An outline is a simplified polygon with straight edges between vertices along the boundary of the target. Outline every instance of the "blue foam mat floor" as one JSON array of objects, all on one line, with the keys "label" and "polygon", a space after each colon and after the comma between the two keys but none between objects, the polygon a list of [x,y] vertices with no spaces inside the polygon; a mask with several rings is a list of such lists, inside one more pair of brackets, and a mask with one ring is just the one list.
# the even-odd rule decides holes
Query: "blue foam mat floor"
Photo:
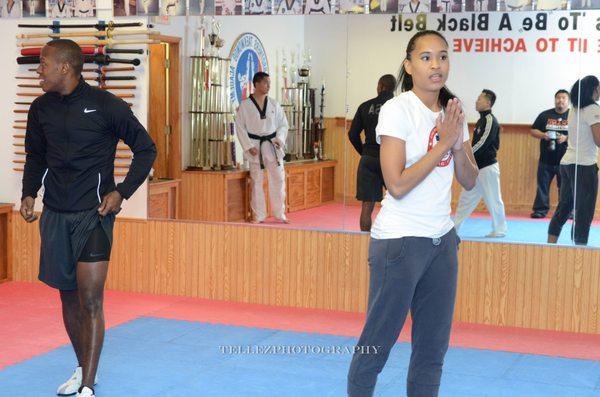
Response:
[{"label": "blue foam mat floor", "polygon": [[[346,396],[346,376],[356,338],[193,322],[149,317],[142,317],[107,331],[96,390],[97,397],[176,396],[229,397],[238,396],[283,397],[292,396],[305,397]],[[446,358],[440,396],[455,397],[495,396],[520,397],[576,397],[600,396],[600,361],[594,361],[462,348],[450,348]],[[70,376],[75,360],[71,347],[67,345],[6,368],[0,372],[0,397],[34,397],[53,396],[57,386]],[[375,396],[404,396],[410,344],[398,343],[391,352],[388,362],[378,381]],[[257,346],[261,346],[261,354],[257,354]]]}]

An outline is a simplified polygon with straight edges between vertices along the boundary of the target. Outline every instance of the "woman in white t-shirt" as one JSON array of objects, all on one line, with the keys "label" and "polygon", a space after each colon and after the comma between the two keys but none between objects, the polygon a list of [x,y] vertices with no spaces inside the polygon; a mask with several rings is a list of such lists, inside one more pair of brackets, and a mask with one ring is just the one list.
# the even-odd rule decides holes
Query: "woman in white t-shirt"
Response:
[{"label": "woman in white t-shirt", "polygon": [[587,245],[589,232],[594,215],[598,189],[598,148],[600,144],[600,106],[597,102],[600,97],[600,85],[597,77],[590,75],[576,82],[571,89],[570,97],[573,107],[569,112],[568,121],[568,148],[561,160],[560,167],[561,180],[560,197],[559,203],[550,223],[548,231],[548,243],[556,243],[563,227],[574,208],[574,221],[572,231],[572,240],[579,245]]},{"label": "woman in white t-shirt", "polygon": [[444,357],[448,347],[456,290],[458,260],[457,253],[459,241],[450,214],[451,185],[454,176],[467,191],[475,186],[478,171],[471,148],[464,114],[459,101],[445,86],[449,72],[448,43],[442,35],[435,31],[422,31],[413,36],[408,44],[399,79],[402,93],[389,101],[381,108],[376,132],[378,141],[381,145],[380,159],[387,190],[381,209],[372,227],[369,251],[370,280],[367,319],[351,364],[348,376],[348,393],[351,397],[372,396],[378,375],[382,370],[402,328],[409,310],[412,315],[412,353],[408,372],[407,387],[408,396],[437,396]]}]

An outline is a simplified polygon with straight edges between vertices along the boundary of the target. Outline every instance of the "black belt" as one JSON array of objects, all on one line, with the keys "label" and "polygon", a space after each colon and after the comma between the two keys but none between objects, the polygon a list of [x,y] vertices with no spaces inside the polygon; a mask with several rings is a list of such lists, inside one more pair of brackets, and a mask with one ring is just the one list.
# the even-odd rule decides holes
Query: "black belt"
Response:
[{"label": "black belt", "polygon": [[253,134],[248,133],[248,137],[252,139],[258,140],[260,141],[258,150],[259,154],[259,160],[261,169],[264,169],[264,165],[263,161],[262,152],[261,148],[263,143],[268,142],[271,146],[273,148],[273,152],[278,166],[280,165],[277,155],[276,149],[274,144],[272,141],[273,138],[276,138],[276,132],[273,133],[269,135],[263,135],[261,136]]}]

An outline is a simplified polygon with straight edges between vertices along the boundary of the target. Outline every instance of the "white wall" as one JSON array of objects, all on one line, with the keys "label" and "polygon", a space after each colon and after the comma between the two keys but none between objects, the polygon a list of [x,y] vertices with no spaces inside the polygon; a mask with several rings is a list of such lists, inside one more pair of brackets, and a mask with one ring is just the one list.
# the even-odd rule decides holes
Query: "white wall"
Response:
[{"label": "white wall", "polygon": [[[578,77],[590,74],[598,75],[600,60],[598,49],[599,32],[595,29],[596,19],[600,17],[600,11],[586,11],[586,17],[579,22],[584,23],[577,32],[569,31],[564,32],[557,29],[558,18],[569,14],[565,11],[548,14],[548,32],[520,32],[518,27],[524,17],[534,17],[535,13],[512,13],[513,32],[496,30],[502,13],[490,13],[490,30],[486,32],[443,32],[450,44],[454,38],[482,38],[523,37],[529,48],[528,53],[451,53],[451,72],[447,85],[464,101],[468,116],[471,121],[478,119],[473,105],[482,88],[489,88],[496,92],[498,99],[494,111],[502,123],[531,123],[540,111],[553,107],[553,97],[556,90],[563,88],[569,90]],[[347,20],[348,44],[348,68],[347,95],[338,83],[327,92],[332,113],[342,113],[341,102],[348,101],[350,119],[360,103],[374,96],[378,78],[387,72],[397,76],[409,38],[416,32],[391,32],[390,15],[349,15]],[[339,24],[334,24],[334,35],[330,34],[330,21],[325,17],[307,23],[307,37],[319,42],[320,47],[328,51],[329,56],[315,57],[318,70],[327,76],[342,76],[344,39]],[[533,52],[533,45],[539,37],[560,37],[563,43],[555,54]],[[586,37],[589,41],[589,52],[583,55],[569,52],[564,41],[566,37]],[[428,28],[435,28],[438,15],[432,14],[428,16]],[[455,17],[469,17],[471,13],[451,14]],[[307,39],[306,46],[311,46],[311,39]]]},{"label": "white wall", "polygon": [[[27,69],[38,65],[18,65],[15,60],[20,54],[20,48],[16,47],[17,40],[14,36],[19,33],[29,32],[34,33],[49,33],[49,29],[23,29],[16,27],[20,23],[31,23],[40,24],[51,23],[52,19],[38,18],[0,19],[0,31],[3,38],[0,42],[0,53],[4,55],[0,60],[0,87],[2,87],[2,101],[4,105],[0,110],[0,119],[4,127],[3,132],[3,138],[0,143],[0,158],[4,159],[0,163],[0,202],[14,203],[18,209],[20,202],[22,173],[12,169],[18,165],[12,163],[16,158],[25,159],[12,153],[16,150],[12,136],[15,132],[23,134],[25,130],[13,130],[14,120],[26,118],[26,114],[16,114],[12,112],[16,108],[15,101],[31,101],[34,97],[16,97],[17,90],[15,76],[20,75],[35,75],[34,71],[28,73]],[[135,83],[139,86],[135,93],[136,97],[132,99],[126,99],[134,104],[132,109],[145,127],[147,122],[148,75],[146,65],[146,56],[135,54],[143,63],[133,74],[138,78]],[[147,218],[147,187],[144,183],[130,199],[125,201],[120,216],[136,218]],[[110,0],[101,0],[98,4],[98,19],[111,20],[112,10]],[[119,19],[119,22],[147,22],[145,18],[130,18],[128,19]],[[92,23],[88,19],[72,19],[66,23]],[[129,54],[119,54],[114,58],[134,58]],[[41,211],[41,198],[36,199],[36,209]],[[36,90],[23,88],[19,90],[32,92]]]},{"label": "white wall", "polygon": [[325,95],[325,117],[344,117],[346,113],[346,75],[348,67],[347,28],[348,17],[344,15],[325,16],[321,15],[310,15],[305,18],[305,46],[311,50],[313,56],[312,85],[316,88],[320,87],[323,80],[325,81],[326,90]]}]

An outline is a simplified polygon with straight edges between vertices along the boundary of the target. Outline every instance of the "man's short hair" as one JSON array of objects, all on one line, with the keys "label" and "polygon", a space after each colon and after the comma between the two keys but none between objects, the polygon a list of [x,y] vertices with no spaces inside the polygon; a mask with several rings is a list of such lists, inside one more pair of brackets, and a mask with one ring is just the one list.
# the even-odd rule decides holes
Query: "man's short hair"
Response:
[{"label": "man's short hair", "polygon": [[570,95],[568,91],[564,89],[559,89],[555,94],[555,98],[560,94],[566,94],[568,98],[569,96],[570,98]]},{"label": "man's short hair", "polygon": [[68,39],[59,39],[50,41],[45,45],[52,48],[55,50],[55,55],[60,62],[64,62],[69,64],[73,70],[75,75],[78,76],[81,74],[83,67],[83,56],[82,51],[79,45],[73,41]]},{"label": "man's short hair", "polygon": [[492,108],[496,100],[496,94],[492,91],[488,89],[483,89],[482,92],[488,99],[490,101],[490,105]]},{"label": "man's short hair", "polygon": [[385,91],[389,91],[393,92],[395,90],[396,86],[396,79],[393,75],[389,74],[385,74],[387,75],[384,75],[380,78],[378,83],[380,84],[384,92]]},{"label": "man's short hair", "polygon": [[265,72],[260,71],[254,74],[253,79],[252,78],[253,85],[255,85],[263,80],[268,77],[269,77],[269,74]]}]

